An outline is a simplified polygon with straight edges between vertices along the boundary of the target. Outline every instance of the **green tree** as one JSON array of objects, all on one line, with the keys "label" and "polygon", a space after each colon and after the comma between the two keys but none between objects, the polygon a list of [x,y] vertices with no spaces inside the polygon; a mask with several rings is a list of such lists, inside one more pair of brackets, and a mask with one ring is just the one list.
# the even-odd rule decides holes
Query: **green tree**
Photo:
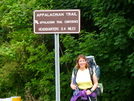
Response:
[{"label": "green tree", "polygon": [[0,97],[2,97],[21,96],[23,100],[30,101],[44,101],[44,99],[52,101],[55,97],[54,88],[54,57],[53,48],[49,51],[46,46],[44,38],[48,40],[46,42],[50,40],[47,36],[41,35],[35,35],[33,32],[33,27],[32,23],[33,11],[36,9],[50,9],[48,4],[46,8],[45,8],[42,2],[34,0],[29,1],[24,0],[26,1],[21,0],[21,1],[14,0],[10,1],[8,0],[6,1],[1,1],[0,3],[1,7],[0,9],[1,17],[0,15],[1,23],[0,25],[1,29],[1,42],[3,42],[0,46],[0,77],[1,77],[0,84],[1,85],[0,92],[1,93]]},{"label": "green tree", "polygon": [[[105,1],[107,0],[99,1],[100,0],[87,1],[83,0],[85,1],[78,1],[77,4],[79,4],[77,8],[81,8],[82,16],[82,21],[88,22],[83,24],[82,25],[82,30],[80,35],[76,36],[78,38],[77,39],[72,35],[74,39],[72,42],[72,38],[69,39],[64,42],[63,40],[64,40],[68,37],[66,34],[66,37],[62,37],[63,39],[61,39],[63,42],[65,49],[65,53],[62,57],[65,63],[69,60],[67,57],[65,60],[66,52],[67,52],[70,59],[73,60],[75,59],[70,57],[75,55],[75,53],[87,55],[94,55],[96,58],[97,63],[101,66],[101,76],[100,83],[101,81],[104,85],[104,93],[100,98],[99,96],[99,100],[106,101],[121,101],[130,100],[130,101],[134,99],[132,95],[131,95],[133,91],[133,66],[134,68],[133,61],[133,57],[132,59],[134,47],[132,45],[134,41],[133,38],[133,28],[134,20],[132,19],[134,16],[132,12],[133,12],[133,8],[134,2],[132,1],[124,1],[120,0],[119,2],[115,0]],[[72,47],[70,47],[76,39],[78,44],[77,46],[76,44],[75,48],[78,46],[78,48],[73,51],[73,53],[67,51],[73,50],[74,48]],[[70,67],[73,68],[72,64]],[[129,15],[132,14],[131,16]]]}]

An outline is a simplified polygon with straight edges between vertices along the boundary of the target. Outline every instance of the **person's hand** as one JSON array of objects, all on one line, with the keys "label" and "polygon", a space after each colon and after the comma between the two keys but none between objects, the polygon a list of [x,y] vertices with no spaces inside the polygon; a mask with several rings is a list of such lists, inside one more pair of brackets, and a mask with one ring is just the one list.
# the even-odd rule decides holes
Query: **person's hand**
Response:
[{"label": "person's hand", "polygon": [[73,90],[75,90],[77,86],[77,85],[72,84],[70,85]]},{"label": "person's hand", "polygon": [[86,94],[89,95],[92,93],[90,90],[86,90]]}]

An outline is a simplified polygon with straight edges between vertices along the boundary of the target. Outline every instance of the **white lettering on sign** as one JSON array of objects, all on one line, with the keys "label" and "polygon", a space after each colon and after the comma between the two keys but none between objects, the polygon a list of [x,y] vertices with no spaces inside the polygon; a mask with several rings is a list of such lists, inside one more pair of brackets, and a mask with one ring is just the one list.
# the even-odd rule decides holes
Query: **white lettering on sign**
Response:
[{"label": "white lettering on sign", "polygon": [[67,11],[66,16],[77,16],[76,12],[68,12]]},{"label": "white lettering on sign", "polygon": [[57,23],[62,24],[62,21],[56,21]]},{"label": "white lettering on sign", "polygon": [[76,30],[76,28],[74,27],[68,27],[68,30]]},{"label": "white lettering on sign", "polygon": [[39,31],[59,31],[59,27],[46,27],[44,28],[38,28]]},{"label": "white lettering on sign", "polygon": [[40,21],[40,24],[54,24],[56,22],[54,21]]},{"label": "white lettering on sign", "polygon": [[66,30],[66,27],[61,27],[62,32],[64,30]]},{"label": "white lettering on sign", "polygon": [[38,24],[39,24],[38,20],[35,20],[35,23]]},{"label": "white lettering on sign", "polygon": [[78,20],[65,20],[64,23],[78,23]]},{"label": "white lettering on sign", "polygon": [[64,16],[64,13],[37,13],[37,15],[35,16],[40,17],[48,17],[55,16],[53,17],[58,16]]}]

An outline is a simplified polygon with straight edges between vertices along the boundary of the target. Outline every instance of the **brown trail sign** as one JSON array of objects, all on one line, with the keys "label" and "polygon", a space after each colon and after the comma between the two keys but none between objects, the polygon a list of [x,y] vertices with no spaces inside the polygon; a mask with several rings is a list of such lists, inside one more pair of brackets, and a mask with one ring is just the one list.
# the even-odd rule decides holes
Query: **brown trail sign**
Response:
[{"label": "brown trail sign", "polygon": [[80,10],[76,9],[71,9],[67,10],[35,10],[34,13],[34,20],[33,18],[34,26],[34,33],[37,34],[56,34],[54,33],[62,34],[66,33],[70,34],[71,33],[76,34],[80,33]]}]

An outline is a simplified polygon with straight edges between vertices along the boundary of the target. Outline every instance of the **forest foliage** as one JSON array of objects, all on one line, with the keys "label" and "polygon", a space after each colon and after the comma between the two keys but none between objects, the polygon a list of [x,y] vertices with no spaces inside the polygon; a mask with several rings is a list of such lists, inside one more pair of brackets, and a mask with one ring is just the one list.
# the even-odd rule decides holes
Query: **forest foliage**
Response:
[{"label": "forest foliage", "polygon": [[73,0],[75,1],[69,0],[65,1],[63,0],[1,0],[0,3],[0,63],[0,98],[4,98],[14,96],[21,96],[24,101],[55,101],[55,68],[54,53],[55,55],[54,46],[54,35],[52,34],[37,35],[33,33],[33,11],[36,10],[66,9],[81,9],[81,30],[80,34],[60,34],[60,81],[61,97],[61,101],[69,101],[72,95],[72,91],[70,87],[70,81],[72,70],[75,65],[76,58],[79,54],[88,55],[94,55],[97,63],[101,68],[101,77],[99,82],[103,83],[104,89],[104,93],[99,96],[98,99],[100,101],[133,101],[134,99],[133,93],[134,87],[134,46],[133,47],[134,39],[134,0]]}]

